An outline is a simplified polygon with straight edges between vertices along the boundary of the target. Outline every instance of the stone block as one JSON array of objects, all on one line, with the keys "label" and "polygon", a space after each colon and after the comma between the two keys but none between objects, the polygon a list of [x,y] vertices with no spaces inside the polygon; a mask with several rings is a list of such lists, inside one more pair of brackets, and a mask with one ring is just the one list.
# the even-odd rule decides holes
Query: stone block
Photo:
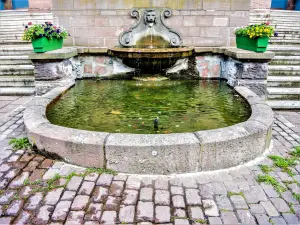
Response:
[{"label": "stone block", "polygon": [[195,26],[193,27],[197,26],[197,16],[184,16],[183,19],[183,26],[187,26],[187,27],[191,26]]},{"label": "stone block", "polygon": [[[199,10],[203,8],[202,5],[203,7],[203,0],[178,0],[178,9],[181,10]],[[175,0],[174,2],[176,2]]]},{"label": "stone block", "polygon": [[[178,172],[193,171],[197,170],[197,160],[199,156],[199,141],[193,134],[181,134],[159,135],[117,134],[111,134],[107,140],[106,145],[107,166],[112,169],[124,172],[137,173],[160,174]],[[187,159],[190,164],[185,164]],[[171,155],[173,159],[169,159]]]},{"label": "stone block", "polygon": [[205,27],[209,27],[214,25],[214,16],[198,16],[197,19],[197,26]]},{"label": "stone block", "polygon": [[239,27],[248,25],[249,21],[249,17],[240,16],[236,16],[232,15],[231,17],[230,15],[230,27]]},{"label": "stone block", "polygon": [[228,26],[229,22],[229,18],[227,17],[217,18],[217,17],[213,19],[213,26],[219,26],[224,27]]},{"label": "stone block", "polygon": [[222,10],[230,10],[231,4],[231,0],[221,0],[223,1],[215,0],[203,0],[203,9],[206,10],[216,10],[216,9],[221,11]]},{"label": "stone block", "polygon": [[231,10],[250,10],[250,5],[251,1],[247,0],[231,0]]}]

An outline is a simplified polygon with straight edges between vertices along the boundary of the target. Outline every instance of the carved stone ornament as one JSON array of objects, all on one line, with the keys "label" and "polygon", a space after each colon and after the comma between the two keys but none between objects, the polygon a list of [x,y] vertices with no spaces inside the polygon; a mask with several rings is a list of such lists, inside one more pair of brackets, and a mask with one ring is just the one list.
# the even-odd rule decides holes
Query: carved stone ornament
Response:
[{"label": "carved stone ornament", "polygon": [[171,17],[172,13],[171,9],[167,8],[138,8],[140,9],[133,8],[130,15],[138,20],[136,24],[128,31],[122,33],[119,38],[119,42],[122,47],[129,47],[152,48],[157,48],[178,47],[182,45],[182,40],[178,33],[167,27],[164,22],[165,18]]}]

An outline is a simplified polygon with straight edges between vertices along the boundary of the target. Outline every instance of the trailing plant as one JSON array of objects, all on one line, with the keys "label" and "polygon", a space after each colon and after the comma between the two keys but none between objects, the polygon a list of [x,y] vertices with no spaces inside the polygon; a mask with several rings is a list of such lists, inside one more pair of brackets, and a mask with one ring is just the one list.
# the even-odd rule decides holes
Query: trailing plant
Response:
[{"label": "trailing plant", "polygon": [[281,185],[275,178],[269,175],[258,175],[257,180],[257,181],[261,183],[261,182],[272,185],[274,188],[278,193],[285,192],[286,190],[286,188]]},{"label": "trailing plant", "polygon": [[26,41],[30,41],[43,37],[45,37],[50,40],[54,38],[61,39],[66,39],[68,35],[69,36],[70,36],[66,30],[62,27],[59,27],[55,26],[50,22],[45,22],[45,24],[34,24],[33,26],[32,22],[29,22],[27,26],[25,26],[24,34],[22,39]]},{"label": "trailing plant", "polygon": [[263,37],[270,37],[274,35],[274,28],[270,26],[269,27],[269,22],[266,22],[266,23],[250,25],[248,26],[239,28],[235,30],[235,34],[238,35],[248,37],[251,39],[253,39]]},{"label": "trailing plant", "polygon": [[9,143],[13,148],[14,150],[27,149],[31,148],[32,146],[28,139],[29,138],[14,138],[9,141]]}]

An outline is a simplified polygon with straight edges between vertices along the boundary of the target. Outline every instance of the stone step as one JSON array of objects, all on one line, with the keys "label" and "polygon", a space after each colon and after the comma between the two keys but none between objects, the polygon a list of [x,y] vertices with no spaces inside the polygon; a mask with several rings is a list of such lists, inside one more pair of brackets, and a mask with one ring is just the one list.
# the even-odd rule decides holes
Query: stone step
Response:
[{"label": "stone step", "polygon": [[269,71],[300,71],[300,66],[288,66],[274,65],[270,65],[269,67]]},{"label": "stone step", "polygon": [[276,109],[300,109],[300,100],[298,101],[285,101],[267,100],[267,102],[271,108]]},{"label": "stone step", "polygon": [[31,65],[32,63],[28,56],[26,55],[9,55],[7,56],[0,56],[0,65],[22,65],[24,64]]},{"label": "stone step", "polygon": [[283,46],[279,45],[272,45],[274,44],[268,46],[268,50],[273,51],[290,51],[288,52],[293,51],[300,52],[300,46],[287,45]]},{"label": "stone step", "polygon": [[2,88],[1,86],[0,91],[0,95],[3,96],[7,95],[12,96],[19,96],[34,95],[35,93],[35,88],[33,87],[10,87]]},{"label": "stone step", "polygon": [[289,87],[300,88],[300,76],[268,76],[267,81],[267,86],[270,87]]},{"label": "stone step", "polygon": [[269,95],[298,95],[300,101],[300,88],[282,88],[272,87],[268,87],[267,90]]},{"label": "stone step", "polygon": [[271,95],[273,94],[268,94],[267,97],[268,100],[300,100],[300,94],[279,94]]},{"label": "stone step", "polygon": [[2,76],[19,75],[31,75],[33,74],[34,66],[32,65],[0,65],[0,75]]},{"label": "stone step", "polygon": [[273,61],[269,62],[269,65],[278,65],[291,66],[295,65],[296,66],[300,66],[300,60],[271,60]]},{"label": "stone step", "polygon": [[13,34],[7,35],[0,34],[0,40],[21,40],[23,36],[23,34],[19,34],[17,35],[15,34],[11,35]]},{"label": "stone step", "polygon": [[17,77],[12,76],[8,77],[0,77],[0,87],[35,87],[35,80],[33,76],[29,76]]},{"label": "stone step", "polygon": [[300,45],[300,39],[296,40],[288,40],[280,39],[282,40],[278,39],[278,40],[271,39],[270,38],[269,43],[273,44],[288,45],[292,44],[295,45]]},{"label": "stone step", "polygon": [[18,40],[0,40],[0,45],[17,45],[24,44],[28,43],[28,41]]},{"label": "stone step", "polygon": [[36,21],[43,21],[41,20],[48,21],[52,21],[53,19],[53,15],[51,14],[38,15],[34,14],[25,14],[27,15],[22,15],[6,16],[0,17],[0,21],[28,21],[34,23]]}]

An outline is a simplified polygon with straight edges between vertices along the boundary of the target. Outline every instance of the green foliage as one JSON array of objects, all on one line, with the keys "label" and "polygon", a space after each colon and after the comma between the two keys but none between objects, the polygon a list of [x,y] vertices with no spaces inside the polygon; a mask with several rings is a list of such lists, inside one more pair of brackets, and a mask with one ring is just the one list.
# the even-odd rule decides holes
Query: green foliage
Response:
[{"label": "green foliage", "polygon": [[295,150],[290,153],[292,156],[299,158],[300,156],[300,146],[295,147]]},{"label": "green foliage", "polygon": [[300,201],[300,194],[293,193],[293,197],[298,201]]},{"label": "green foliage", "polygon": [[290,208],[290,212],[294,214],[295,214],[295,211],[293,205],[295,204],[291,203],[288,203],[288,204]]},{"label": "green foliage", "polygon": [[9,141],[9,143],[13,148],[14,150],[27,149],[31,148],[32,146],[28,139],[29,138],[14,138]]},{"label": "green foliage", "polygon": [[272,185],[277,192],[280,193],[286,191],[286,188],[285,188],[273,177],[269,175],[258,175],[257,181],[261,183],[261,182]]},{"label": "green foliage", "polygon": [[260,169],[261,167],[262,172],[267,173],[274,171],[272,170],[274,169],[270,166],[266,165],[259,165]]},{"label": "green foliage", "polygon": [[61,39],[61,38],[66,39],[69,34],[68,33],[64,28],[60,27],[53,26],[52,23],[48,22],[45,22],[45,24],[38,24],[32,25],[31,21],[25,28],[24,34],[22,39],[27,41],[31,41],[42,37],[45,37],[50,40],[54,38]]},{"label": "green foliage", "polygon": [[290,166],[295,166],[296,164],[295,159],[293,158],[285,158],[278,156],[272,155],[268,157],[273,160],[273,161],[276,166],[281,168],[284,169],[288,168]]},{"label": "green foliage", "polygon": [[244,197],[244,196],[243,192],[229,192],[227,193],[229,197],[236,195],[240,195]]},{"label": "green foliage", "polygon": [[239,35],[248,37],[252,39],[258,38],[261,37],[270,37],[274,35],[274,28],[268,25],[266,24],[268,23],[264,23],[260,24],[250,25],[246,27],[238,28],[235,32],[236,35]]},{"label": "green foliage", "polygon": [[113,170],[109,169],[97,168],[87,168],[85,172],[85,175],[92,173],[97,173],[101,174],[104,173],[108,174],[117,175],[117,172]]},{"label": "green foliage", "polygon": [[207,221],[208,220],[202,219],[196,219],[198,220],[194,220],[194,222],[202,224],[208,224]]}]

